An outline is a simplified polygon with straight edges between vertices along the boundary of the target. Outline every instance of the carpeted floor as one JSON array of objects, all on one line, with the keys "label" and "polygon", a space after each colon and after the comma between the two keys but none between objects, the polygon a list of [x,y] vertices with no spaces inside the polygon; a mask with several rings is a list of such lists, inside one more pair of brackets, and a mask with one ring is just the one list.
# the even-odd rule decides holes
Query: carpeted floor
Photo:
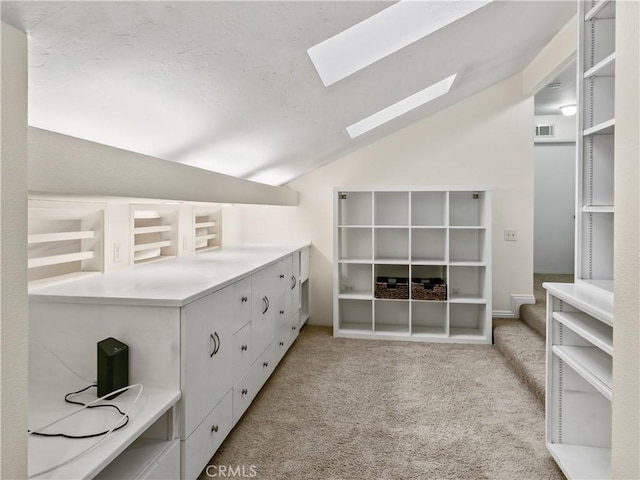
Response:
[{"label": "carpeted floor", "polygon": [[[306,326],[282,362],[211,461],[214,466],[244,467],[244,475],[262,479],[336,479],[540,479],[551,480],[564,478],[547,452],[544,443],[544,414],[537,402],[508,368],[497,350],[490,345],[482,346],[340,339],[332,338],[329,328]],[[200,480],[209,478],[203,471]]]}]

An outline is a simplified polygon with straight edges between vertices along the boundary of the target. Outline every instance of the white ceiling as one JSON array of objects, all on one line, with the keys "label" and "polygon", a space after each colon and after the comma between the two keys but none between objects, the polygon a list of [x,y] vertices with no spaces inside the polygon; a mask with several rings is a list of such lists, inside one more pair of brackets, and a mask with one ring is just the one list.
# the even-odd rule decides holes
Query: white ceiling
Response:
[{"label": "white ceiling", "polygon": [[[29,125],[269,184],[280,185],[408,125],[521,71],[577,10],[575,1],[496,1],[328,87],[324,87],[307,54],[307,49],[388,7],[394,2],[352,1],[302,1],[100,2],[88,1],[54,2],[2,1],[2,19],[29,34]],[[457,72],[457,77],[449,93],[353,140],[344,128]]]},{"label": "white ceiling", "polygon": [[561,114],[559,107],[566,105],[575,104],[577,95],[576,88],[577,74],[576,65],[576,61],[574,60],[543,88],[534,96],[534,111],[535,115],[557,115]]}]

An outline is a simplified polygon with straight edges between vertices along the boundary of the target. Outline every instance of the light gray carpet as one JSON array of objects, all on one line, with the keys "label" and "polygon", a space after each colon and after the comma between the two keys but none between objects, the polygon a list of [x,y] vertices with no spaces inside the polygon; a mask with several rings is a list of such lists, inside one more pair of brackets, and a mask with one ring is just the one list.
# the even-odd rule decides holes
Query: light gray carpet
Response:
[{"label": "light gray carpet", "polygon": [[520,309],[520,318],[531,328],[543,338],[546,338],[546,290],[542,287],[542,283],[548,282],[565,283],[571,283],[575,280],[573,275],[557,274],[534,274],[534,295],[536,303],[532,304],[522,305]]},{"label": "light gray carpet", "polygon": [[[280,365],[211,461],[216,466],[245,466],[245,472],[261,479],[510,479],[560,479],[564,478],[544,447],[544,416],[539,404],[508,368],[496,349],[490,345],[482,346],[340,339],[333,338],[328,328],[306,326]],[[201,479],[212,478],[203,473]]]}]

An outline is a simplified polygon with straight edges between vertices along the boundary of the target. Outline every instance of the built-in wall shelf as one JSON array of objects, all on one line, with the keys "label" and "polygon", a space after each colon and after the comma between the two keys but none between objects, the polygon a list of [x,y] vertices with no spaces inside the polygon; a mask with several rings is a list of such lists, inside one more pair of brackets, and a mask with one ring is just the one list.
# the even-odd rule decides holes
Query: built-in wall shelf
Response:
[{"label": "built-in wall shelf", "polygon": [[612,410],[613,320],[615,185],[615,136],[616,0],[598,1],[578,1],[578,40],[577,127],[579,140],[577,144],[576,243],[575,284],[543,284],[547,291],[546,400],[546,446],[568,479],[610,479]]},{"label": "built-in wall shelf", "polygon": [[[491,192],[484,188],[462,187],[440,188],[406,188],[349,187],[335,189],[334,219],[334,335],[348,337],[399,338],[420,341],[491,343]],[[404,279],[399,291],[382,293],[380,280],[391,278],[391,290],[395,279]]]},{"label": "built-in wall shelf", "polygon": [[178,249],[178,208],[173,205],[131,205],[132,234],[132,246],[133,264],[140,264],[176,257]]},{"label": "built-in wall shelf", "polygon": [[574,284],[544,283],[547,293],[547,327],[546,430],[546,444],[552,455],[568,478],[609,478],[611,447],[611,418],[613,343],[613,296],[607,291],[586,282]]},{"label": "built-in wall shelf", "polygon": [[221,218],[221,209],[205,210],[196,210],[194,212],[194,251],[202,251],[220,247],[222,239]]},{"label": "built-in wall shelf", "polygon": [[103,271],[104,204],[34,200],[30,200],[28,212],[28,257],[29,287],[68,281]]}]

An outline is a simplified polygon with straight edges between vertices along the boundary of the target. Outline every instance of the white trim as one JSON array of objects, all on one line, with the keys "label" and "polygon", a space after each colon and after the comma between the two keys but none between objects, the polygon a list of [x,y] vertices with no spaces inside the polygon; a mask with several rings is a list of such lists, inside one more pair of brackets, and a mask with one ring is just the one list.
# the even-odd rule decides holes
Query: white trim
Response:
[{"label": "white trim", "polygon": [[510,306],[511,310],[496,310],[492,311],[492,318],[512,318],[516,319],[520,318],[519,316],[520,306],[526,304],[535,304],[536,302],[534,296],[529,294],[510,294]]}]

